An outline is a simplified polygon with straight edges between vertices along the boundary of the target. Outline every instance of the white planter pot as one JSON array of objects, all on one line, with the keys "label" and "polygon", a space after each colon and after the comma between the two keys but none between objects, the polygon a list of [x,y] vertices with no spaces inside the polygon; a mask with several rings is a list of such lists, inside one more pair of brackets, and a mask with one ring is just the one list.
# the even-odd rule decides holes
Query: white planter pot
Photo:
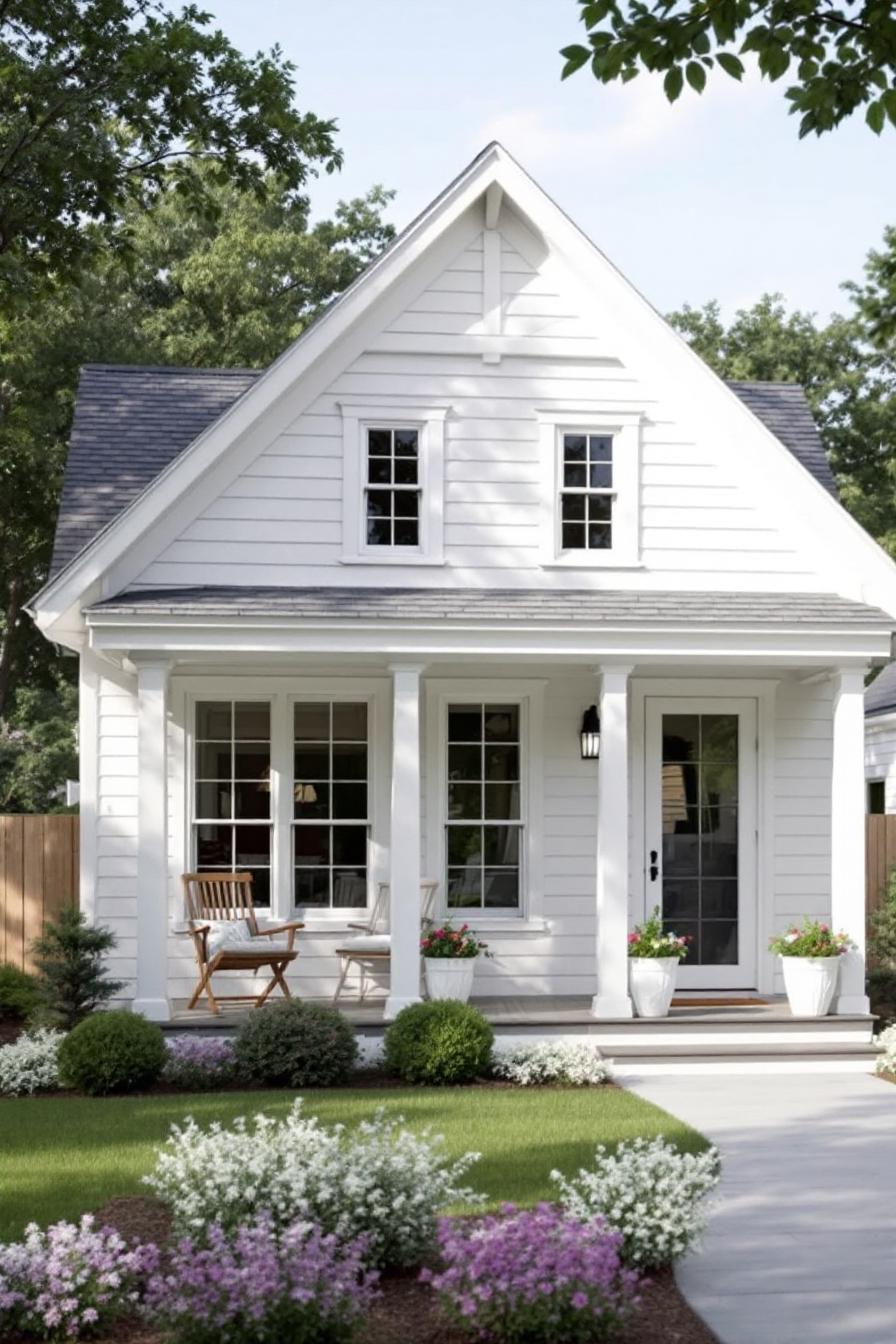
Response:
[{"label": "white planter pot", "polygon": [[794,1016],[807,1017],[821,1017],[828,1013],[836,987],[839,970],[840,957],[799,957],[781,956],[784,982],[791,1012]]},{"label": "white planter pot", "polygon": [[469,998],[472,988],[477,957],[469,958],[424,958],[427,990],[430,999],[454,999],[465,1003]]},{"label": "white planter pot", "polygon": [[648,1018],[665,1017],[668,1013],[675,987],[679,958],[655,958],[629,957],[631,993],[637,1016]]}]

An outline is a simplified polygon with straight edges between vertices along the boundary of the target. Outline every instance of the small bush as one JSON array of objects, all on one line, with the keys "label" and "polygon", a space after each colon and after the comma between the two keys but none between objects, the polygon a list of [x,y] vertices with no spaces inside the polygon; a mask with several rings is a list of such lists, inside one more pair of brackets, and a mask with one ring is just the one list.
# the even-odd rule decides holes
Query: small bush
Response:
[{"label": "small bush", "polygon": [[12,964],[7,963],[0,965],[0,1020],[20,1021],[28,1018],[38,1006],[40,999],[38,984],[36,978]]},{"label": "small bush", "polygon": [[881,1052],[878,1056],[875,1065],[875,1073],[883,1075],[896,1075],[896,1026],[890,1026],[879,1034],[875,1039],[875,1044]]},{"label": "small bush", "polygon": [[346,1081],[356,1061],[357,1047],[354,1031],[349,1022],[334,1008],[306,1003],[299,1000],[285,1000],[253,1012],[241,1022],[235,1039],[234,1050],[238,1071],[246,1079],[266,1085],[296,1088],[335,1086]]},{"label": "small bush", "polygon": [[442,1220],[438,1231],[443,1270],[436,1274],[424,1268],[420,1278],[431,1283],[455,1322],[477,1340],[525,1341],[529,1344],[594,1344],[614,1338],[635,1302],[638,1276],[620,1265],[618,1233],[609,1230],[601,1218],[584,1224],[546,1203],[533,1210],[519,1212],[507,1205],[502,1215],[473,1220]]},{"label": "small bush", "polygon": [[80,1339],[107,1331],[114,1321],[135,1309],[144,1279],[158,1267],[158,1250],[152,1245],[129,1247],[119,1234],[110,1229],[96,1230],[92,1216],[86,1214],[77,1225],[61,1222],[43,1231],[32,1223],[26,1230],[24,1242],[0,1245],[0,1337],[58,1341]]},{"label": "small bush", "polygon": [[149,1316],[165,1328],[167,1337],[179,1344],[342,1344],[354,1337],[356,1328],[375,1296],[375,1274],[363,1270],[364,1238],[342,1242],[305,1223],[297,1223],[279,1232],[263,1217],[253,1224],[239,1227],[231,1237],[217,1224],[209,1228],[205,1244],[186,1238],[176,1246],[169,1273],[152,1278],[145,1301]]},{"label": "small bush", "polygon": [[896,969],[875,969],[868,972],[867,979],[867,990],[870,1002],[870,1011],[880,1019],[882,1027],[896,1020]]},{"label": "small bush", "polygon": [[60,1046],[65,1038],[63,1033],[47,1029],[38,1029],[32,1032],[22,1034],[17,1041],[0,1048],[0,1094],[15,1096],[56,1089],[59,1085],[58,1057]]},{"label": "small bush", "polygon": [[608,1062],[603,1059],[598,1048],[587,1044],[548,1040],[517,1045],[496,1053],[492,1063],[492,1069],[495,1075],[521,1086],[558,1084],[570,1086],[587,1086],[603,1084],[609,1081],[612,1075]]},{"label": "small bush", "polygon": [[137,1014],[120,1010],[94,1014],[75,1027],[64,1040],[59,1051],[60,1078],[66,1084],[91,1095],[134,1092],[151,1085],[159,1078],[166,1060],[166,1049],[161,1029]]},{"label": "small bush", "polygon": [[163,1080],[176,1088],[186,1091],[199,1091],[214,1090],[233,1082],[237,1074],[233,1045],[230,1040],[221,1038],[187,1037],[177,1037],[167,1041],[167,1056],[162,1074]]},{"label": "small bush", "polygon": [[489,1070],[494,1037],[492,1027],[476,1008],[455,1000],[446,999],[411,1005],[400,1012],[385,1034],[385,1061],[387,1069],[411,1084],[448,1085],[469,1083]]},{"label": "small bush", "polygon": [[81,912],[67,907],[51,922],[46,925],[42,935],[33,944],[35,959],[38,970],[38,988],[48,1025],[57,1025],[69,1030],[119,992],[124,983],[110,979],[103,964],[104,955],[116,946],[116,938],[109,929],[89,925]]},{"label": "small bush", "polygon": [[876,971],[885,971],[896,972],[896,870],[892,870],[889,875],[886,891],[882,902],[874,909],[869,912],[868,924],[867,955],[870,966]]},{"label": "small bush", "polygon": [[603,1145],[597,1147],[594,1169],[583,1169],[569,1182],[556,1170],[550,1177],[559,1188],[560,1202],[568,1213],[586,1223],[598,1216],[622,1235],[620,1254],[625,1263],[640,1270],[655,1269],[675,1262],[697,1243],[705,1227],[705,1198],[719,1181],[719,1155],[713,1147],[697,1155],[681,1152],[660,1137],[650,1141],[642,1138],[619,1144],[614,1154]]},{"label": "small bush", "polygon": [[344,1241],[362,1235],[366,1238],[365,1262],[378,1267],[419,1264],[434,1246],[438,1211],[449,1205],[475,1206],[482,1198],[460,1183],[479,1155],[470,1153],[454,1161],[446,1157],[441,1137],[407,1130],[400,1118],[387,1118],[382,1111],[348,1132],[341,1126],[328,1127],[303,1116],[301,1098],[282,1121],[258,1114],[250,1124],[240,1117],[229,1129],[216,1123],[202,1131],[191,1118],[182,1126],[175,1125],[151,1175],[143,1180],[173,1211],[176,1233],[201,1239],[215,1223],[229,1232],[266,1214],[281,1231],[301,1219]]}]

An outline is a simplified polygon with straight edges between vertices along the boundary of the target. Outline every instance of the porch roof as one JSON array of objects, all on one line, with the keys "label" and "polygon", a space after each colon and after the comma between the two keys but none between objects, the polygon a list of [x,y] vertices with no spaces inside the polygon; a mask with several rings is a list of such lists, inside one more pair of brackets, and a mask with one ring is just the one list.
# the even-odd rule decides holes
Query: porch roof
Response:
[{"label": "porch roof", "polygon": [[667,629],[770,627],[891,631],[896,621],[879,608],[827,593],[753,593],[527,589],[489,589],[370,587],[274,587],[247,585],[131,590],[91,606],[86,613],[92,625],[120,618],[279,618],[298,621],[365,621],[489,623],[564,625],[601,629],[659,627]]}]

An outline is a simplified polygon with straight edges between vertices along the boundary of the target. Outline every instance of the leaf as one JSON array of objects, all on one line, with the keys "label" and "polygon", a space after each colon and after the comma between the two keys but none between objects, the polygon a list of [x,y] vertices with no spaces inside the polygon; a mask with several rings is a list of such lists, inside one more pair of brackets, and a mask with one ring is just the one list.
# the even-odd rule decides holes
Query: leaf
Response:
[{"label": "leaf", "polygon": [[725,52],[717,52],[715,58],[720,67],[731,77],[739,81],[743,76],[745,69],[743,64],[737,56],[731,53]]},{"label": "leaf", "polygon": [[686,77],[689,84],[697,93],[701,93],[705,87],[706,83],[706,72],[704,67],[699,63],[695,61],[689,61],[686,67]]},{"label": "leaf", "polygon": [[880,135],[883,129],[886,118],[886,112],[882,101],[877,101],[870,104],[867,109],[865,119],[867,124],[875,134]]},{"label": "leaf", "polygon": [[667,73],[665,77],[663,86],[667,99],[671,102],[676,101],[682,91],[683,83],[683,76],[680,68],[674,66]]},{"label": "leaf", "polygon": [[581,45],[572,45],[561,50],[560,54],[566,59],[561,75],[561,80],[564,80],[584,66],[590,58],[592,53],[589,49]]}]

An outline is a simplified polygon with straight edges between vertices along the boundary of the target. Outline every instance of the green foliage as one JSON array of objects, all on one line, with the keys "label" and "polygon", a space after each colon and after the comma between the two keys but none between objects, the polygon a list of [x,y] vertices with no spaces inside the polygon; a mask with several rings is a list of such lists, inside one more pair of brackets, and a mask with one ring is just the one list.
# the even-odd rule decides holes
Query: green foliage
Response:
[{"label": "green foliage", "polygon": [[346,1081],[356,1061],[357,1043],[353,1027],[335,1008],[307,1003],[294,999],[267,1005],[247,1016],[241,1023],[234,1042],[237,1071],[248,1080],[266,1085],[297,1088],[335,1086]]},{"label": "green foliage", "polygon": [[[696,309],[687,305],[668,319],[699,355],[723,378],[800,383],[805,390],[830,461],[844,505],[890,554],[896,557],[896,366],[891,358],[873,348],[867,313],[860,304],[850,317],[835,316],[826,324],[818,324],[812,314],[799,311],[787,312],[781,294],[765,294],[752,308],[739,310],[730,324],[723,323],[717,302]],[[892,306],[896,316],[896,229],[887,234],[894,280]],[[883,287],[869,277],[886,269],[883,262],[865,273],[885,308]]]},{"label": "green foliage", "polygon": [[[212,23],[212,15],[191,4],[175,13],[159,0],[10,0],[0,7],[0,55],[4,94],[0,111],[0,284],[27,293],[35,278],[72,274],[92,258],[111,233],[126,201],[149,203],[163,180],[172,181],[191,209],[212,212],[216,205],[198,165],[211,165],[211,178],[263,194],[266,168],[275,171],[292,191],[303,184],[318,164],[330,172],[342,164],[334,142],[335,124],[295,108],[294,68],[277,49],[245,58]],[[83,228],[84,220],[99,222],[98,232]]]},{"label": "green foliage", "polygon": [[770,939],[768,948],[772,953],[785,957],[818,958],[837,957],[855,946],[845,932],[835,932],[825,923],[805,917],[800,926],[792,925],[785,932]]},{"label": "green foliage", "polygon": [[869,970],[866,980],[866,987],[870,1002],[870,1011],[880,1019],[879,1027],[884,1027],[896,1021],[896,969],[883,969],[877,968]]},{"label": "green foliage", "polygon": [[104,955],[116,945],[115,934],[101,926],[90,926],[80,911],[69,908],[62,911],[55,920],[46,925],[42,934],[33,944],[41,1001],[49,1021],[69,1030],[122,989],[123,984],[109,978],[103,964]]},{"label": "green foliage", "polygon": [[28,688],[20,687],[16,694],[12,711],[8,719],[0,719],[0,813],[49,813],[65,810],[64,781],[78,776],[78,758],[75,729],[78,700],[77,689],[68,682],[60,680],[54,689]]},{"label": "green foliage", "polygon": [[38,984],[34,976],[9,963],[0,964],[0,1021],[9,1019],[21,1021],[27,1019],[38,1007],[40,1000]]},{"label": "green foliage", "polygon": [[563,79],[588,65],[600,83],[628,82],[642,71],[663,72],[666,97],[674,103],[686,83],[699,94],[716,68],[739,82],[745,72],[744,56],[752,56],[760,73],[773,83],[786,75],[791,81],[784,92],[792,113],[799,117],[799,136],[828,132],[856,110],[864,106],[866,124],[879,135],[887,122],[896,125],[896,18],[893,8],[876,0],[861,0],[856,4],[824,5],[778,0],[720,0],[707,6],[702,0],[642,0],[624,5],[617,0],[577,0],[587,40],[563,48]]},{"label": "green foliage", "polygon": [[59,1049],[59,1072],[62,1083],[91,1095],[134,1092],[150,1086],[159,1078],[167,1058],[163,1034],[158,1026],[138,1015],[122,1010],[95,1013],[84,1019],[67,1035]]},{"label": "green foliage", "polygon": [[470,1082],[488,1072],[494,1040],[493,1029],[481,1012],[471,1005],[448,999],[410,1005],[400,1012],[385,1034],[385,1061],[387,1069],[408,1083],[436,1085],[452,1085]]},{"label": "green foliage", "polygon": [[896,868],[890,872],[885,896],[880,905],[869,913],[868,925],[867,950],[869,965],[876,970],[896,973]]}]

